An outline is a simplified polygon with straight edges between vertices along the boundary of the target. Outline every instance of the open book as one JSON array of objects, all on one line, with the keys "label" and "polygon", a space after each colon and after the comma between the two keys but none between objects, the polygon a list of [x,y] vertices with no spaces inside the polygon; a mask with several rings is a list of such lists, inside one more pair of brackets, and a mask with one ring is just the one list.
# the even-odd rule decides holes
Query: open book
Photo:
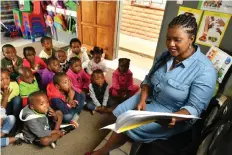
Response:
[{"label": "open book", "polygon": [[116,123],[112,124],[102,128],[100,129],[109,129],[114,131],[117,133],[119,133],[136,128],[146,124],[161,120],[165,119],[180,118],[195,119],[199,119],[199,117],[192,115],[188,115],[178,114],[159,112],[141,111],[134,110],[130,110],[122,114],[117,118]]}]

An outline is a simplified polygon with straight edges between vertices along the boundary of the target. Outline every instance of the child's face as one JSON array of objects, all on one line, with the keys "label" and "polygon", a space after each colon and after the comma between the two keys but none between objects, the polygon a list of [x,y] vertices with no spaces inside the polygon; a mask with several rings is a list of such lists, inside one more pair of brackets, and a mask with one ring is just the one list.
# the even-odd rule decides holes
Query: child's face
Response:
[{"label": "child's face", "polygon": [[35,52],[33,51],[27,51],[25,57],[29,62],[34,62],[35,58]]},{"label": "child's face", "polygon": [[22,81],[24,81],[26,83],[31,83],[29,84],[33,83],[34,79],[34,75],[33,75],[32,71],[25,71],[24,74],[23,74],[20,76]]},{"label": "child's face", "polygon": [[10,60],[13,60],[14,57],[15,59],[16,55],[16,50],[13,48],[9,47],[5,47],[4,49],[3,47],[3,53],[6,58]]},{"label": "child's face", "polygon": [[33,100],[32,100],[33,102],[31,106],[30,105],[31,109],[32,109],[40,113],[45,114],[48,112],[49,108],[49,103],[48,99],[46,95],[42,95],[38,96],[35,96]]},{"label": "child's face", "polygon": [[93,59],[95,63],[99,63],[101,60],[102,54],[94,54],[93,57]]},{"label": "child's face", "polygon": [[66,53],[64,52],[58,52],[57,51],[56,56],[60,63],[64,63],[66,61],[67,57]]},{"label": "child's face", "polygon": [[75,73],[77,73],[82,70],[82,66],[81,61],[77,61],[72,65],[71,66],[71,70]]},{"label": "child's face", "polygon": [[126,64],[122,62],[120,63],[119,64],[118,69],[119,67],[119,72],[122,73],[122,74],[127,72],[129,68],[128,64]]},{"label": "child's face", "polygon": [[100,87],[102,87],[105,81],[104,74],[100,73],[95,73],[93,76],[93,82]]},{"label": "child's face", "polygon": [[53,48],[53,44],[51,39],[48,39],[47,41],[46,39],[42,45],[45,49],[50,50]]},{"label": "child's face", "polygon": [[81,49],[81,45],[77,42],[73,42],[71,48],[73,53],[77,55],[80,53]]},{"label": "child's face", "polygon": [[49,65],[50,70],[54,72],[55,73],[59,72],[60,70],[60,64],[58,60],[53,60],[55,61],[52,61]]},{"label": "child's face", "polygon": [[61,91],[65,92],[69,92],[69,91],[71,88],[71,82],[68,76],[62,76],[60,79],[60,81],[58,85],[57,84],[57,88]]},{"label": "child's face", "polygon": [[1,75],[1,89],[3,89],[8,88],[8,87],[10,83],[10,77],[8,73],[4,72],[2,72]]}]

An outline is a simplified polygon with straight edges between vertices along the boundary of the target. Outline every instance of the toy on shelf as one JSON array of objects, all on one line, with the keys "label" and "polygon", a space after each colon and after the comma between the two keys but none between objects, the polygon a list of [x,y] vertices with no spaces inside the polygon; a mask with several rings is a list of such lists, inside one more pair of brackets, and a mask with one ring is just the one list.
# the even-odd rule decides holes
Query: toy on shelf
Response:
[{"label": "toy on shelf", "polygon": [[24,8],[23,10],[17,9],[13,9],[13,13],[15,25],[19,32],[19,29],[22,33],[22,35],[25,39],[26,36],[23,23],[22,16],[22,12],[31,12],[32,10],[31,6],[31,2],[29,0],[25,0],[24,3]]},{"label": "toy on shelf", "polygon": [[23,12],[22,14],[23,22],[25,31],[26,39],[31,38],[32,42],[35,42],[35,38],[41,36],[45,36],[46,34],[46,27],[43,14],[41,5],[39,0],[34,0],[33,7],[33,12],[29,13],[27,12]]}]

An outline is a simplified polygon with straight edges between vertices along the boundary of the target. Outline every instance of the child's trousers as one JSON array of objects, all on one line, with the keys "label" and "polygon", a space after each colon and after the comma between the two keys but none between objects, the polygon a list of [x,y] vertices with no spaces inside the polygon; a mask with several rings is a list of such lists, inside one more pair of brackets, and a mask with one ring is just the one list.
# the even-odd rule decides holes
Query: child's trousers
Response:
[{"label": "child's trousers", "polygon": [[[13,127],[15,123],[15,121],[16,121],[14,116],[13,115],[9,115],[5,117],[4,117],[2,121],[3,121],[2,124],[1,132],[5,134],[8,134]],[[1,147],[3,147],[9,145],[9,138],[1,138]]]},{"label": "child's trousers", "polygon": [[65,123],[69,123],[73,118],[75,114],[80,114],[83,108],[85,100],[85,95],[84,93],[80,93],[80,94],[76,92],[75,91],[75,95],[73,100],[79,101],[78,102],[78,103],[76,107],[74,108],[70,108],[64,101],[59,98],[55,98],[51,99],[51,107],[55,110],[60,110],[63,114],[63,122]]}]

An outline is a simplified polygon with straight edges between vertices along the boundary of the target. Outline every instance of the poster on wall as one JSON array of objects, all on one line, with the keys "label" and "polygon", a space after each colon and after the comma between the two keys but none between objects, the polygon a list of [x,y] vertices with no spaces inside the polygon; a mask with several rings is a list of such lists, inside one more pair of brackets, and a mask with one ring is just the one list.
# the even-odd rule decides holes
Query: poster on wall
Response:
[{"label": "poster on wall", "polygon": [[186,14],[194,16],[196,19],[197,24],[199,25],[199,24],[203,11],[201,10],[191,8],[185,7],[180,6],[179,8],[178,15],[182,14]]},{"label": "poster on wall", "polygon": [[219,83],[221,83],[225,75],[230,67],[232,63],[232,57],[223,51],[216,47],[212,46],[207,53],[206,56],[210,59],[214,66],[217,71],[218,75],[218,79],[217,79]]},{"label": "poster on wall", "polygon": [[198,9],[211,11],[220,12],[231,14],[232,14],[232,1],[230,0],[200,0],[198,4]]},{"label": "poster on wall", "polygon": [[231,15],[222,13],[206,11],[205,10],[200,24],[200,26],[197,34],[196,43],[201,44],[207,46],[219,46],[221,41],[223,37],[230,19]]}]

